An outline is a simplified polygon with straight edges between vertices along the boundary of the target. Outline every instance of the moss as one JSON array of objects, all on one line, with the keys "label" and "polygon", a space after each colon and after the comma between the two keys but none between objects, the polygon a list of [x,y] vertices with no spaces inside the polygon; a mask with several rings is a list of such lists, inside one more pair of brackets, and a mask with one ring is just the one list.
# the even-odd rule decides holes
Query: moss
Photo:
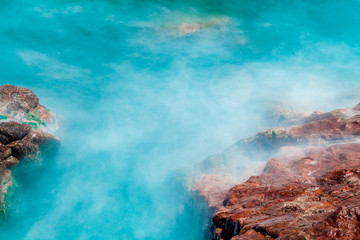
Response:
[{"label": "moss", "polygon": [[1,115],[0,116],[0,120],[4,120],[8,118],[7,116]]}]

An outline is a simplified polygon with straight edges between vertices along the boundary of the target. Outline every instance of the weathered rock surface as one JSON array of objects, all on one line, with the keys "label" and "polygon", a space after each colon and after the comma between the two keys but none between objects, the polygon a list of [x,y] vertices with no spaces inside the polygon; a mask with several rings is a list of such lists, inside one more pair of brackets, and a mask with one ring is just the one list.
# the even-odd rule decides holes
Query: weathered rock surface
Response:
[{"label": "weathered rock surface", "polygon": [[351,239],[360,235],[360,143],[343,144],[317,149],[306,150],[302,156],[291,158],[275,158],[269,161],[262,175],[252,177],[244,183],[233,187],[228,193],[225,206],[216,213],[213,219],[213,227],[219,232],[214,234],[214,239],[231,239],[235,236],[239,239],[261,239]]},{"label": "weathered rock surface", "polygon": [[238,142],[237,144],[251,145],[257,148],[268,148],[293,145],[306,144],[323,144],[331,142],[354,141],[360,133],[360,114],[350,117],[335,117],[330,113],[328,118],[312,121],[306,124],[298,126],[294,126],[283,128],[277,127],[259,133],[253,138]]},{"label": "weathered rock surface", "polygon": [[333,111],[329,112],[322,112],[318,111],[312,112],[299,112],[295,111],[288,107],[284,106],[277,106],[272,113],[272,117],[273,117],[282,122],[289,123],[293,125],[296,124],[303,124],[319,120],[337,118],[348,117],[353,115],[356,108],[350,109],[337,109]]},{"label": "weathered rock surface", "polygon": [[223,204],[225,198],[226,198],[228,190],[235,185],[232,179],[228,177],[219,175],[206,175],[195,183],[192,190],[200,197],[207,202],[208,207],[211,211],[215,211],[219,209]]},{"label": "weathered rock surface", "polygon": [[[8,187],[12,184],[11,173],[10,169],[21,161],[38,160],[44,147],[56,145],[59,143],[59,139],[52,135],[46,132],[46,124],[54,120],[54,115],[46,110],[43,106],[39,104],[39,100],[35,94],[28,89],[10,85],[0,86],[0,112],[1,116],[0,125],[0,201],[1,211],[4,212],[6,203],[4,200],[7,193]],[[23,118],[27,117],[27,121]]]},{"label": "weathered rock surface", "polygon": [[[235,185],[229,190],[229,185],[222,183],[220,179],[209,181],[206,176],[197,184],[197,192],[205,198],[211,208],[216,210],[212,223],[213,239],[351,239],[360,239],[360,144],[358,140],[360,136],[360,115],[358,107],[348,110],[341,109],[328,113],[322,113],[305,121],[304,125],[293,126],[282,128],[275,128],[258,133],[255,137],[239,142],[230,148],[230,152],[237,153],[232,149],[244,149],[249,158],[271,153],[275,155],[268,162],[260,175],[251,177],[243,183]],[[210,159],[228,164],[225,153]],[[226,196],[221,202],[221,197],[225,195],[226,190]],[[206,186],[213,183],[215,186]]]}]

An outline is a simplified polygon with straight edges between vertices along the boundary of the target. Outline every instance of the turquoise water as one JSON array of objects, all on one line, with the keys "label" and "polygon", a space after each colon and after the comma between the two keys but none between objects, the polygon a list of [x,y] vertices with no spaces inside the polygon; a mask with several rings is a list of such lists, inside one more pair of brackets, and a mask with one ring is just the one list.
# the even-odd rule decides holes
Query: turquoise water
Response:
[{"label": "turquoise water", "polygon": [[136,1],[96,0],[92,1],[70,0],[56,1],[20,0],[3,0],[0,9],[0,53],[0,84],[11,84],[31,88],[39,97],[42,104],[57,113],[61,127],[57,133],[63,141],[58,152],[45,160],[43,169],[19,168],[13,170],[20,190],[15,193],[5,222],[1,225],[0,239],[209,239],[206,211],[192,199],[185,181],[195,165],[207,156],[219,152],[239,139],[249,136],[274,124],[269,118],[269,113],[276,104],[286,103],[302,110],[329,110],[339,107],[352,107],[360,97],[352,92],[360,86],[360,0],[340,1],[313,0],[309,1],[252,1],[248,0],[228,1]]}]

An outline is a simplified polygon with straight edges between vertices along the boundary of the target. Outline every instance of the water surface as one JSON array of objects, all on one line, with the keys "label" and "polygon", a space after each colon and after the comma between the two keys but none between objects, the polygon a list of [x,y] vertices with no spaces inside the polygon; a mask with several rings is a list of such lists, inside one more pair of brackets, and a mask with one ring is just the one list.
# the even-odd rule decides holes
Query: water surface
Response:
[{"label": "water surface", "polygon": [[359,0],[339,1],[314,0],[284,1],[217,0],[167,1],[65,0],[57,1],[20,0],[3,0],[0,9],[0,52],[0,84],[11,84],[30,88],[39,96],[41,103],[58,114],[60,126],[58,133],[63,143],[55,156],[46,158],[43,169],[19,168],[13,170],[20,190],[13,197],[7,217],[0,230],[0,239],[208,239],[207,220],[204,210],[194,203],[187,190],[183,169],[191,169],[206,156],[219,152],[239,139],[250,136],[262,129],[270,127],[274,124],[269,118],[269,113],[276,104],[286,104],[301,110],[331,110],[337,107],[349,107],[357,103],[356,95],[348,93],[359,88],[360,64],[360,4]]}]

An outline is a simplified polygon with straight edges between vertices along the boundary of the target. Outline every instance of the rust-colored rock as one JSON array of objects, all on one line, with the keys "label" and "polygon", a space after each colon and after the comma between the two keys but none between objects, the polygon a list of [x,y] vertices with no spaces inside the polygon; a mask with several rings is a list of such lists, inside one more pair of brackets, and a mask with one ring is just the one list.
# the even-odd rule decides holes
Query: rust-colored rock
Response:
[{"label": "rust-colored rock", "polygon": [[[209,204],[213,203],[217,211],[213,217],[212,231],[213,239],[221,240],[236,239],[337,239],[360,239],[360,143],[357,139],[360,135],[360,117],[356,106],[349,115],[342,115],[346,110],[338,110],[328,113],[322,113],[304,125],[300,125],[283,128],[275,128],[261,132],[253,138],[239,142],[229,149],[240,148],[245,149],[249,156],[271,152],[276,153],[275,157],[271,158],[260,175],[250,177],[246,182],[236,185],[229,190],[222,206],[220,206],[222,190],[220,184],[215,184],[214,188],[208,186],[204,191],[205,182],[201,182],[202,188],[196,190],[206,198]],[[222,156],[221,161],[227,164],[226,159]],[[221,180],[207,182],[211,184]],[[225,190],[229,186],[223,185]]]},{"label": "rust-colored rock", "polygon": [[358,111],[360,111],[360,103],[356,105],[353,109],[353,110]]},{"label": "rust-colored rock", "polygon": [[329,142],[354,141],[359,134],[360,136],[360,114],[347,118],[332,118],[313,121],[303,125],[284,128],[277,127],[259,133],[253,138],[238,142],[237,145],[254,145],[258,148],[269,148],[299,144],[323,144]]},{"label": "rust-colored rock", "polygon": [[312,112],[296,112],[286,107],[277,107],[271,115],[282,122],[293,124],[303,124],[319,120],[348,117],[352,115],[353,115],[353,111],[359,111],[360,107],[360,106],[352,109],[337,109],[333,111],[329,112],[322,112],[318,111]]},{"label": "rust-colored rock", "polygon": [[201,180],[197,181],[193,187],[193,191],[200,197],[204,199],[207,203],[210,210],[216,210],[220,208],[223,204],[223,202],[227,194],[227,192],[231,187],[235,185],[232,179],[223,176],[217,175],[205,175]]},{"label": "rust-colored rock", "polygon": [[359,236],[360,230],[359,212],[360,204],[360,143],[334,145],[317,149],[305,150],[304,155],[291,158],[275,158],[269,161],[262,175],[253,177],[244,183],[233,187],[228,194],[225,206],[216,213],[213,219],[214,228],[221,229],[221,233],[216,235],[213,239],[231,239],[235,236],[239,239],[248,239],[247,235],[252,235],[253,239],[356,239],[353,237]]}]

